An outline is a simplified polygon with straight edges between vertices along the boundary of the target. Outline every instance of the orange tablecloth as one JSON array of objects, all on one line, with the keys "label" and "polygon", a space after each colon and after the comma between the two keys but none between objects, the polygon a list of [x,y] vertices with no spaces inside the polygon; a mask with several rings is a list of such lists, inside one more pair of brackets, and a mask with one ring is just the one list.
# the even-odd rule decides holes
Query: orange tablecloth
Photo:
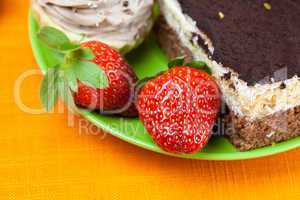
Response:
[{"label": "orange tablecloth", "polygon": [[61,114],[57,111],[53,114],[28,114],[21,109],[21,103],[29,105],[33,108],[40,108],[39,97],[39,85],[41,77],[37,75],[26,78],[21,84],[20,93],[21,102],[15,97],[18,92],[14,87],[22,74],[34,72],[38,69],[31,50],[28,38],[27,19],[29,0],[1,0],[0,7],[0,43],[1,47],[0,58],[1,71],[0,86],[0,131],[0,199],[63,199],[82,200],[109,199],[231,199],[279,199],[300,199],[300,149],[267,158],[245,161],[223,162],[185,160],[160,155],[141,149],[99,132],[90,127],[90,131],[79,127],[86,122],[79,118],[75,118],[75,127],[69,127],[67,121],[67,114]]}]

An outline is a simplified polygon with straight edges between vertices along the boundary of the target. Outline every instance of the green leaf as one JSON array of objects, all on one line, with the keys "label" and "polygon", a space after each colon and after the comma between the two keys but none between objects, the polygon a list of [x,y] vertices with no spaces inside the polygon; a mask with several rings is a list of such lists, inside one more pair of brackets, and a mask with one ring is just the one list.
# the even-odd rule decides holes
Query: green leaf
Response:
[{"label": "green leaf", "polygon": [[71,90],[75,92],[79,91],[78,90],[78,83],[77,76],[75,71],[71,69],[67,69],[66,71],[65,69],[65,77]]},{"label": "green leaf", "polygon": [[42,82],[40,90],[40,97],[41,101],[47,112],[50,112],[51,110],[57,102],[58,98],[58,81],[59,75],[57,66],[52,68],[49,68]]},{"label": "green leaf", "polygon": [[77,110],[77,108],[75,104],[72,92],[68,83],[68,80],[65,79],[65,77],[61,77],[58,82],[58,91],[59,95],[63,101],[63,102],[67,104],[69,109],[74,112],[78,111]]},{"label": "green leaf", "polygon": [[211,75],[212,73],[211,69],[210,69],[206,63],[202,61],[193,61],[190,63],[186,64],[186,66],[187,66],[203,70],[204,71]]},{"label": "green leaf", "polygon": [[57,66],[64,62],[64,56],[66,56],[62,53],[57,51],[52,51],[51,54],[52,52],[51,57],[51,59],[47,59],[47,64],[48,62],[49,67]]},{"label": "green leaf", "polygon": [[73,67],[75,71],[77,78],[82,82],[88,85],[89,86],[96,88],[104,88],[108,87],[109,83],[108,84],[108,79],[104,71],[99,66],[92,62],[84,61],[80,61],[76,63],[74,63]]},{"label": "green leaf", "polygon": [[66,52],[62,66],[62,68],[67,68],[71,67],[75,64],[81,61],[90,61],[94,59],[95,57],[95,56],[91,49],[87,48],[81,48],[73,50]]},{"label": "green leaf", "polygon": [[96,57],[95,56],[93,52],[90,48],[82,48],[76,51],[79,51],[79,59],[84,60],[92,60]]},{"label": "green leaf", "polygon": [[185,60],[185,56],[180,56],[182,57],[178,57],[172,60],[168,63],[168,67],[171,68],[177,66],[182,66],[183,65]]},{"label": "green leaf", "polygon": [[51,48],[61,51],[65,51],[72,50],[80,48],[80,45],[78,44],[73,44],[65,34],[61,31],[52,27],[47,26],[42,28],[41,29],[37,35],[38,39],[45,43],[45,44]]}]

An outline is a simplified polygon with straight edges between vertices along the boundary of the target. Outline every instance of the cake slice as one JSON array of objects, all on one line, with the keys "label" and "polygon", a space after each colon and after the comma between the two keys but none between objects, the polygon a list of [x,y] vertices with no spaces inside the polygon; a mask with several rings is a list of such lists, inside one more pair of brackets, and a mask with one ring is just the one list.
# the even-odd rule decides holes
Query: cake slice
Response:
[{"label": "cake slice", "polygon": [[225,133],[233,144],[241,150],[250,150],[292,138],[300,135],[300,22],[300,1],[290,0],[271,0],[267,2],[260,0],[200,0],[160,0],[162,18],[158,25],[157,33],[160,43],[170,57],[185,55],[190,59],[205,61],[210,66],[223,94],[223,98],[230,111],[227,117],[227,129]]}]

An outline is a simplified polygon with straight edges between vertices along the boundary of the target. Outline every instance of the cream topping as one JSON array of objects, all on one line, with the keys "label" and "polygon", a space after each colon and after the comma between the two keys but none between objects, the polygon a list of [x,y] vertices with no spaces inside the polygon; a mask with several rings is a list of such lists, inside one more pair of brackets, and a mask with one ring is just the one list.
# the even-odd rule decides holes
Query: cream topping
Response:
[{"label": "cream topping", "polygon": [[86,37],[90,39],[98,39],[106,41],[113,44],[116,48],[121,48],[142,38],[152,25],[152,7],[154,3],[154,0],[34,0],[34,4],[40,8],[49,17],[52,22],[61,28],[74,34],[78,34]]}]

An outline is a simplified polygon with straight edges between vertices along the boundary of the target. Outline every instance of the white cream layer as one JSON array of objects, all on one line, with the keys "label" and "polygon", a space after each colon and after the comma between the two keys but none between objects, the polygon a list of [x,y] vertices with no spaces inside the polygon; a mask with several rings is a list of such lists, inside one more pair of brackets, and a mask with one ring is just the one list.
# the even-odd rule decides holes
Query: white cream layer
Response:
[{"label": "white cream layer", "polygon": [[136,42],[144,39],[145,34],[149,32],[153,24],[152,11],[154,0],[33,0],[34,9],[38,12],[41,20],[45,23],[59,28],[69,34],[73,40],[80,40],[83,38],[90,40],[100,40],[118,49],[121,49],[127,46],[133,46]]},{"label": "white cream layer", "polygon": [[[246,117],[251,120],[261,118],[275,113],[280,111],[284,111],[300,105],[300,81],[298,75],[285,81],[286,89],[280,89],[282,82],[275,82],[271,84],[257,84],[253,86],[248,86],[246,82],[238,78],[238,74],[233,71],[229,68],[215,61],[210,60],[205,52],[197,43],[197,41],[191,42],[190,38],[192,38],[192,33],[198,33],[203,41],[204,40],[209,50],[213,55],[214,48],[210,39],[202,32],[198,29],[195,21],[183,13],[180,5],[177,0],[159,0],[161,5],[161,10],[166,19],[167,23],[176,31],[183,45],[191,51],[195,59],[204,61],[212,68],[213,74],[217,81],[223,94],[224,100],[232,111],[237,115]],[[230,80],[225,80],[221,78],[228,72],[232,72]],[[235,90],[231,87],[234,86]]]}]

